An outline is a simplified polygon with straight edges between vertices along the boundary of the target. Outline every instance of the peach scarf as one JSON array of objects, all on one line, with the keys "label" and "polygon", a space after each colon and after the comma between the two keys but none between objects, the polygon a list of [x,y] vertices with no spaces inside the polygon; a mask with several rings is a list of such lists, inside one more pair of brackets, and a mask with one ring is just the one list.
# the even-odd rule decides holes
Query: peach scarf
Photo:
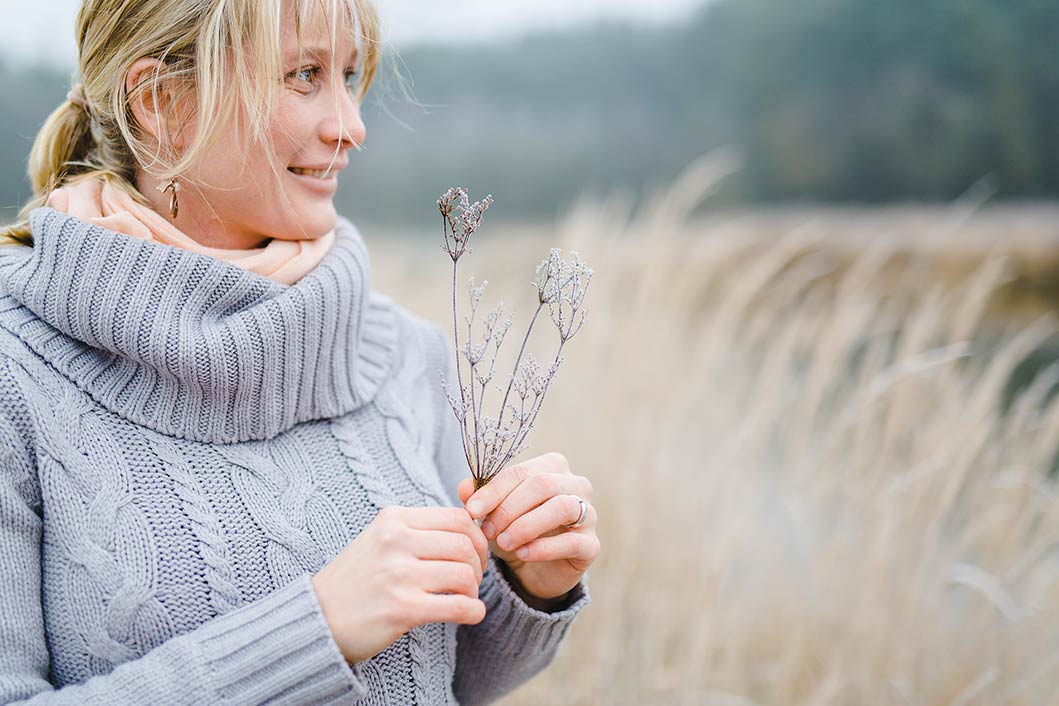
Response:
[{"label": "peach scarf", "polygon": [[154,210],[138,203],[127,193],[102,179],[90,179],[54,190],[45,205],[91,223],[134,237],[201,253],[233,264],[247,270],[286,284],[293,284],[317,265],[323,258],[335,241],[336,235],[334,230],[315,240],[306,239],[294,241],[272,239],[263,247],[247,249],[214,248],[202,245],[174,226]]}]

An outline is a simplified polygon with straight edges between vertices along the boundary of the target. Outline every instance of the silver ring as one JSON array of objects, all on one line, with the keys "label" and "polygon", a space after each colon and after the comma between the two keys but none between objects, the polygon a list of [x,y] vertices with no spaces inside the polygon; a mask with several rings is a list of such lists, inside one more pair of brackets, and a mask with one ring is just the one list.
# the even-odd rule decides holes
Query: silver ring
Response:
[{"label": "silver ring", "polygon": [[578,519],[573,524],[563,525],[567,529],[573,529],[579,527],[584,524],[584,523],[587,518],[587,503],[579,496],[571,494],[571,497],[575,498],[578,502],[580,507],[580,511]]}]

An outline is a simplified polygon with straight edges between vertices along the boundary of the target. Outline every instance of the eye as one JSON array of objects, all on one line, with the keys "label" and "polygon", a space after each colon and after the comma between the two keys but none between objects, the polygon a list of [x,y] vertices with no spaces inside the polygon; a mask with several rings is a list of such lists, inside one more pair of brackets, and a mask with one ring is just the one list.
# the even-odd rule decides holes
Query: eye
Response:
[{"label": "eye", "polygon": [[320,66],[310,65],[298,69],[287,74],[287,79],[296,79],[306,83],[313,83],[320,70]]}]

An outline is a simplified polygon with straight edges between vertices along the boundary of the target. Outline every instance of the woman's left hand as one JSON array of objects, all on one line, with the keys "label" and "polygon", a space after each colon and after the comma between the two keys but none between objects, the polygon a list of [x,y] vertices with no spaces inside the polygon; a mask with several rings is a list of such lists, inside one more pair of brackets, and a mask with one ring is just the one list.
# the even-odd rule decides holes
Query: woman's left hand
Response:
[{"label": "woman's left hand", "polygon": [[[552,452],[502,469],[487,485],[475,492],[471,478],[463,480],[458,488],[459,497],[474,518],[483,518],[482,529],[493,553],[507,564],[525,591],[535,598],[546,600],[563,596],[576,586],[584,573],[600,552],[600,543],[596,534],[597,512],[591,503],[592,485],[586,477],[573,474],[564,455]],[[576,528],[565,528],[578,519],[580,508],[575,495],[585,500],[587,513],[584,523]]]}]

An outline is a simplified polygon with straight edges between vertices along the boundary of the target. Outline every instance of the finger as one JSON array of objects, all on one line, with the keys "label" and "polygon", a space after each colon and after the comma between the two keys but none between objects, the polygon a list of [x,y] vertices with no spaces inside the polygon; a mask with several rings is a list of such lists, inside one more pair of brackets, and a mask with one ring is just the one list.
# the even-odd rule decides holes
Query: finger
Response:
[{"label": "finger", "polygon": [[396,510],[402,513],[406,518],[405,522],[409,528],[418,530],[454,532],[464,535],[471,540],[483,566],[488,563],[488,541],[480,529],[463,508],[437,507],[417,507],[415,508],[400,508]]},{"label": "finger", "polygon": [[513,490],[498,507],[488,514],[482,524],[482,531],[489,540],[505,531],[515,520],[556,496],[575,493],[580,487],[576,476],[553,473],[543,473],[532,476]]},{"label": "finger", "polygon": [[534,465],[534,459],[504,468],[486,485],[473,494],[466,504],[467,511],[475,518],[483,517],[494,510],[514,489],[528,478],[540,471]]},{"label": "finger", "polygon": [[[499,534],[496,540],[501,549],[511,551],[547,533],[574,523],[580,518],[580,504],[573,495],[563,494],[554,497],[513,521],[510,526]],[[595,526],[595,509],[586,501],[586,520],[578,529]]]},{"label": "finger", "polygon": [[420,599],[416,600],[409,610],[411,621],[417,625],[434,622],[451,622],[465,624],[477,624],[484,619],[486,612],[484,602],[476,598],[470,598],[461,594],[424,594]]},{"label": "finger", "polygon": [[530,476],[543,473],[571,474],[566,457],[556,452],[550,452],[529,460],[504,468],[485,486],[473,494],[466,504],[468,510],[474,518],[480,518],[492,511],[516,487]]},{"label": "finger", "polygon": [[457,491],[460,502],[465,504],[470,496],[474,493],[474,486],[473,479],[469,478],[465,478],[458,486]]},{"label": "finger", "polygon": [[415,563],[413,571],[416,575],[416,585],[424,591],[431,593],[453,593],[462,594],[472,598],[478,598],[480,581],[478,581],[475,567],[462,561],[420,561]]},{"label": "finger", "polygon": [[540,537],[521,547],[516,552],[516,556],[521,560],[527,562],[567,560],[580,570],[584,570],[598,557],[600,546],[599,541],[594,533],[564,532],[555,536]]},{"label": "finger", "polygon": [[413,552],[417,559],[456,561],[462,561],[476,567],[482,567],[477,577],[480,584],[488,559],[488,545],[483,536],[479,547],[472,539],[463,533],[428,530],[412,530],[414,546]]},{"label": "finger", "polygon": [[455,531],[461,531],[476,526],[464,508],[435,506],[425,507],[409,507],[389,506],[387,510],[401,514],[405,519],[407,526],[413,529]]}]

